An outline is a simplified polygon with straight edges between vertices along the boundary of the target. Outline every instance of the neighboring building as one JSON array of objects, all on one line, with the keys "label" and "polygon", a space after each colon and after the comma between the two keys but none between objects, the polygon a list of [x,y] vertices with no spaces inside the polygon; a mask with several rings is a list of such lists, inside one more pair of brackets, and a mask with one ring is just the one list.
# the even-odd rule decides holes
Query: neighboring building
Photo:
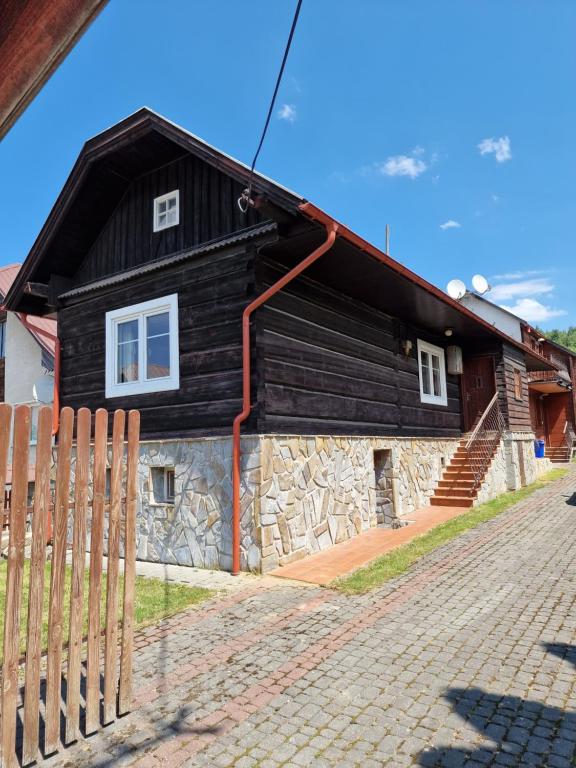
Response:
[{"label": "neighboring building", "polygon": [[[532,481],[548,463],[535,461],[528,398],[528,372],[554,370],[554,366],[529,346],[492,326],[340,224],[330,248],[335,221],[296,194],[255,173],[252,204],[244,215],[237,204],[249,179],[249,169],[148,109],[143,109],[87,142],[9,294],[8,305],[12,310],[44,316],[57,313],[61,352],[60,401],[71,407],[139,408],[142,419],[141,473],[138,548],[139,558],[227,569],[232,568],[232,424],[243,408],[243,384],[252,383],[251,413],[242,426],[241,503],[241,568],[266,571],[354,536],[378,524],[399,524],[406,515],[426,503],[468,505]],[[249,304],[323,243],[329,250],[253,314],[251,325],[250,377],[243,361],[242,314]]]},{"label": "neighboring building", "polygon": [[14,405],[21,404],[36,404],[40,402],[52,402],[56,325],[54,320],[7,311],[1,307],[20,269],[19,264],[0,267],[0,401]]},{"label": "neighboring building", "polygon": [[576,352],[545,338],[542,334],[525,321],[506,310],[475,294],[468,293],[460,300],[464,305],[489,322],[512,337],[523,342],[537,354],[554,365],[554,369],[550,370],[532,371],[528,373],[528,385],[531,426],[537,439],[545,441],[545,454],[554,462],[564,462],[570,459],[576,433]]}]

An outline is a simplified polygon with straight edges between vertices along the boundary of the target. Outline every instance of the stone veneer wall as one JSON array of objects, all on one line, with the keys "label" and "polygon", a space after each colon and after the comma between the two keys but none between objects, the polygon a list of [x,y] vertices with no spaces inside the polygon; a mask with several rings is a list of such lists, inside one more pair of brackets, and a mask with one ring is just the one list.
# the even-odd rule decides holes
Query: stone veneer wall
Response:
[{"label": "stone veneer wall", "polygon": [[481,504],[509,490],[516,490],[535,481],[543,474],[550,470],[552,465],[548,458],[536,459],[534,449],[534,434],[525,432],[511,433],[505,433],[477,496],[475,504]]},{"label": "stone veneer wall", "polygon": [[376,525],[376,480],[374,470],[374,450],[391,450],[393,506],[397,517],[408,515],[419,507],[425,505],[432,494],[444,468],[449,462],[459,443],[458,439],[330,437],[261,436],[262,474],[260,492],[260,537],[262,556],[261,571],[266,572],[351,538]]},{"label": "stone veneer wall", "polygon": [[[139,560],[226,570],[232,570],[232,534],[231,530],[232,504],[232,438],[204,438],[192,440],[172,440],[141,443],[139,462],[139,487],[137,517],[137,556]],[[260,474],[260,441],[258,437],[245,437],[242,443],[243,450],[241,466],[241,569],[260,571],[260,548],[257,542]],[[175,496],[173,504],[154,502],[151,472],[154,467],[167,467],[175,469]],[[104,529],[104,550],[107,544],[107,517]],[[74,478],[74,456],[71,474]],[[107,462],[112,461],[110,449]]]},{"label": "stone veneer wall", "polygon": [[[241,568],[261,573],[337,544],[377,525],[376,482],[373,451],[390,451],[391,466],[387,471],[391,484],[394,516],[407,518],[417,508],[426,505],[459,443],[459,439],[338,437],[321,436],[311,437],[266,435],[242,438],[241,537]],[[139,489],[137,542],[139,560],[230,570],[232,557],[231,534],[232,485],[231,480],[231,438],[206,438],[191,440],[172,440],[142,443],[139,464]],[[520,487],[520,453],[523,457],[526,484],[550,468],[550,460],[534,458],[532,436],[525,433],[505,435],[476,501],[483,502],[507,490]],[[151,468],[172,466],[175,471],[175,498],[173,504],[155,503],[151,485]]]}]

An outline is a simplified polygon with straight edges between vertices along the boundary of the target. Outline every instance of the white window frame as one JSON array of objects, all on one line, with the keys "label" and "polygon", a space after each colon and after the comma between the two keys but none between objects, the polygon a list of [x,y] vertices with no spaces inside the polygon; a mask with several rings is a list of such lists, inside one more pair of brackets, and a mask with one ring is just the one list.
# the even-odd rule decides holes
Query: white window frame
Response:
[{"label": "white window frame", "polygon": [[[179,225],[179,190],[174,190],[154,199],[153,204],[153,231],[158,232],[171,227]],[[162,224],[159,223],[159,205],[163,202],[167,201],[172,198],[176,198],[176,205],[175,210],[176,218],[174,222]]]},{"label": "white window frame", "polygon": [[[178,296],[178,294],[171,295],[111,311],[106,313],[106,398],[112,398],[180,389],[179,364]],[[146,317],[169,312],[170,376],[146,380]],[[120,323],[138,319],[138,365],[139,377],[137,381],[117,383],[117,341],[118,337],[117,330]]]},{"label": "white window frame", "polygon": [[[447,388],[446,373],[445,350],[422,340],[417,339],[417,355],[421,403],[434,404],[434,405],[447,406]],[[421,360],[421,351],[438,357],[440,366],[440,385],[441,395],[428,394],[424,392],[423,383],[423,374]],[[429,365],[429,388],[432,393],[433,390],[432,365]]]}]

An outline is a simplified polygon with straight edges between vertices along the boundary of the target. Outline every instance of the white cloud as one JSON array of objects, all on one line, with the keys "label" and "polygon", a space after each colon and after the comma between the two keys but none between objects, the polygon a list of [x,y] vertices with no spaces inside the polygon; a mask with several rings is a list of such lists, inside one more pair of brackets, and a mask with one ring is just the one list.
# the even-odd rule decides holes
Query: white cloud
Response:
[{"label": "white cloud", "polygon": [[567,314],[566,310],[554,309],[545,305],[534,299],[528,298],[520,298],[512,306],[501,304],[502,308],[529,322],[543,322],[555,317],[563,316]]},{"label": "white cloud", "polygon": [[375,168],[380,174],[392,177],[399,176],[407,176],[410,178],[415,179],[427,169],[426,163],[422,160],[418,158],[405,155],[389,156],[383,163],[376,164]]},{"label": "white cloud", "polygon": [[296,121],[297,115],[296,107],[291,104],[283,104],[277,113],[278,118],[292,123]]},{"label": "white cloud", "polygon": [[493,138],[488,138],[484,139],[477,145],[481,155],[494,154],[497,162],[502,163],[510,160],[512,156],[510,140],[508,136],[504,136],[497,139]]},{"label": "white cloud", "polygon": [[461,228],[461,224],[458,222],[454,220],[451,219],[439,225],[442,230],[444,230],[456,228]]},{"label": "white cloud", "polygon": [[501,274],[496,274],[491,277],[492,280],[519,280],[527,277],[531,277],[537,275],[549,274],[552,270],[550,269],[535,269],[531,270],[520,270],[512,272]]},{"label": "white cloud", "polygon": [[490,299],[495,302],[499,302],[516,298],[521,297],[550,294],[554,291],[554,285],[548,278],[534,278],[515,282],[510,282],[498,284],[492,287],[490,293]]},{"label": "white cloud", "polygon": [[498,204],[500,201],[500,197],[497,195],[492,193],[491,198],[494,204]]}]

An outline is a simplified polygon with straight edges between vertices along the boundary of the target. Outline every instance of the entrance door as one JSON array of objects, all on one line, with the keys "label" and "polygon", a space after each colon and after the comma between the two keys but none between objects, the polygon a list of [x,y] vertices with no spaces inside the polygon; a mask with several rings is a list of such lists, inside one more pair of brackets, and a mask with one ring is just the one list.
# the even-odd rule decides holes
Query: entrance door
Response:
[{"label": "entrance door", "polygon": [[570,393],[558,393],[556,394],[549,394],[544,400],[544,404],[548,441],[549,447],[561,446],[564,441],[566,423],[568,419],[568,412]]},{"label": "entrance door", "polygon": [[479,415],[483,413],[495,393],[495,379],[494,362],[492,357],[479,357],[465,360],[462,382],[462,394],[464,417],[464,431],[470,431]]}]

